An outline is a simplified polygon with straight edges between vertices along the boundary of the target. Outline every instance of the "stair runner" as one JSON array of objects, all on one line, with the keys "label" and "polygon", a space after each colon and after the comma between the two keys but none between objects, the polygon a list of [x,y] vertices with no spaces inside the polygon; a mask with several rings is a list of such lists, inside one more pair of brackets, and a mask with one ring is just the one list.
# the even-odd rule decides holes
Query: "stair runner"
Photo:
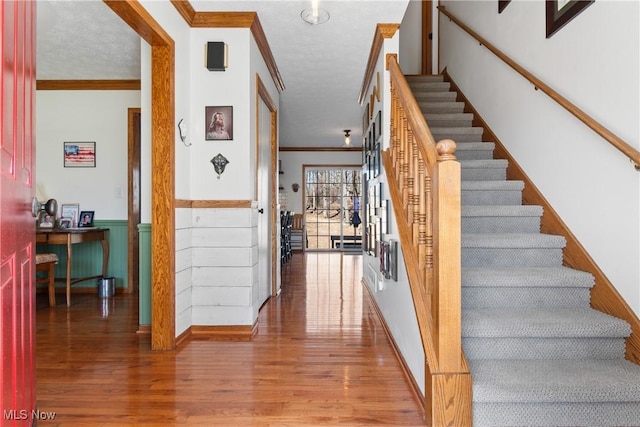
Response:
[{"label": "stair runner", "polygon": [[507,160],[493,159],[494,143],[482,142],[483,128],[472,127],[473,114],[464,112],[464,102],[456,102],[457,94],[441,76],[407,76],[408,81],[437,142],[448,137],[457,143],[456,157],[460,161],[462,173],[462,323],[463,345],[473,379],[473,426],[640,426],[640,366],[624,360],[625,340],[632,330],[626,322],[590,308],[590,289],[594,283],[593,276],[561,265],[565,237],[540,233],[541,206],[522,205],[523,182],[506,180]]}]

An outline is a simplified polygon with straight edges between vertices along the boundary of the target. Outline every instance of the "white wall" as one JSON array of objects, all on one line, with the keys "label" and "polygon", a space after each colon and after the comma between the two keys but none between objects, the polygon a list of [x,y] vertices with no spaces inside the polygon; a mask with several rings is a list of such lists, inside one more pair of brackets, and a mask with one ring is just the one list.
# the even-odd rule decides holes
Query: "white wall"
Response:
[{"label": "white wall", "polygon": [[[251,34],[249,28],[214,29],[192,29],[191,36],[191,65],[190,84],[191,92],[193,145],[191,149],[191,200],[253,200],[253,172],[250,154],[255,145],[251,137],[255,122],[250,120],[255,103],[250,95],[249,71],[251,62],[250,49]],[[233,106],[233,141],[205,141],[205,106]],[[208,71],[204,65],[204,51],[207,41],[222,41],[228,45],[228,56],[229,66],[225,72]],[[229,162],[219,180],[210,160],[220,152]]]},{"label": "white wall", "polygon": [[[188,139],[184,145],[176,135],[176,198],[190,200],[253,200],[250,208],[226,209],[211,208],[201,209],[176,208],[176,336],[194,325],[204,326],[219,325],[252,325],[256,321],[259,307],[256,298],[258,279],[257,212],[255,200],[256,164],[256,74],[260,74],[261,79],[275,104],[279,104],[279,95],[249,28],[189,28],[171,4],[167,2],[144,1],[144,6],[175,41],[176,59],[176,125],[181,118],[188,123]],[[205,141],[206,123],[205,110],[207,106],[233,106],[233,141]],[[205,46],[208,41],[221,41],[227,43],[229,64],[226,71],[212,72],[205,67]],[[210,160],[220,152],[230,162],[219,179]]]},{"label": "white wall", "polygon": [[401,26],[401,30],[399,34],[399,55],[398,59],[401,68],[405,74],[421,74],[422,70],[422,13],[423,1],[409,1]]},{"label": "white wall", "polygon": [[[41,90],[36,92],[36,183],[40,193],[47,198],[55,198],[59,205],[66,203],[79,203],[81,210],[95,210],[95,219],[123,220],[127,218],[127,184],[128,108],[140,108],[140,91],[75,91]],[[63,142],[78,142],[87,141],[96,143],[96,168],[65,168],[63,161]]]},{"label": "white wall", "polygon": [[[627,158],[514,72],[444,17],[440,19],[441,55],[440,70],[445,67],[482,116],[636,313],[640,313],[640,177]],[[545,2],[512,1],[502,13],[498,15],[496,1],[443,1],[446,8],[482,36],[606,127],[636,148],[640,148],[639,107],[640,44],[639,13],[640,3],[623,1],[596,1],[549,39],[545,38]]]},{"label": "white wall", "polygon": [[[379,256],[363,255],[363,278],[366,284],[373,293],[375,300],[416,383],[424,395],[425,389],[424,351],[422,345],[414,306],[400,244],[398,244],[398,282],[391,279],[385,279],[379,271],[380,263]],[[384,59],[388,53],[395,53],[399,51],[400,34],[398,32],[393,38],[384,40],[383,47],[377,62],[376,69],[382,77],[381,101],[376,103],[374,107],[374,118],[378,110],[382,110],[382,120],[383,124],[381,150],[389,148],[390,140],[389,130],[390,126],[390,82],[389,73],[385,69]],[[394,240],[400,242],[395,217],[392,210],[390,201],[388,201],[390,221],[388,233],[380,237],[385,241]],[[388,200],[389,188],[383,172],[376,178],[369,182],[374,184],[382,183],[383,187],[382,193],[384,198]],[[374,81],[366,93],[371,94]],[[399,57],[399,63],[403,58]]]}]

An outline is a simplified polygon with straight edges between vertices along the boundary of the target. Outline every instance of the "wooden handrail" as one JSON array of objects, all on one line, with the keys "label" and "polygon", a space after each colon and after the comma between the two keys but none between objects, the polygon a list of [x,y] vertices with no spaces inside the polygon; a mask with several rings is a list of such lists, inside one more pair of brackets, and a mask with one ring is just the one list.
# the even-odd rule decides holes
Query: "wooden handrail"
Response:
[{"label": "wooden handrail", "polygon": [[445,6],[438,6],[439,11],[462,29],[518,73],[533,84],[536,88],[541,90],[577,118],[629,158],[634,164],[635,169],[640,171],[640,152],[594,119],[530,72],[509,57],[485,39],[446,10]]}]

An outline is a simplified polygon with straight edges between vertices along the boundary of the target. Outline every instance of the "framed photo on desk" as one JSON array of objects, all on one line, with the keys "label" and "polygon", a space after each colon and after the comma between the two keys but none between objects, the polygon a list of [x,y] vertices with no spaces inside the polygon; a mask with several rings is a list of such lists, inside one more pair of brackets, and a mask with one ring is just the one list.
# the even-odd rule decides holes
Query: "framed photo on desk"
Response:
[{"label": "framed photo on desk", "polygon": [[46,228],[53,228],[55,217],[46,213],[47,212],[42,212],[39,219],[38,227],[43,229]]},{"label": "framed photo on desk", "polygon": [[79,228],[86,227],[93,227],[93,225],[94,211],[81,211],[80,214],[78,225]]},{"label": "framed photo on desk", "polygon": [[80,212],[79,204],[61,204],[61,218],[68,219],[72,222],[70,227],[72,227],[79,222],[79,218]]},{"label": "framed photo on desk", "polygon": [[61,229],[68,229],[72,228],[72,220],[71,218],[67,218],[63,217],[59,220],[59,224],[58,228]]}]

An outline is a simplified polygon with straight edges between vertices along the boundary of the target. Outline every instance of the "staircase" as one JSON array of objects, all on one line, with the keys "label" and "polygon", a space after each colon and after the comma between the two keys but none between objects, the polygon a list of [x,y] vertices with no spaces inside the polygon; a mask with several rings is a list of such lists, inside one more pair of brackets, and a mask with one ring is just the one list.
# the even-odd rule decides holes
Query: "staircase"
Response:
[{"label": "staircase", "polygon": [[464,112],[464,103],[456,101],[457,94],[441,76],[407,76],[409,83],[436,141],[450,137],[457,143],[456,156],[462,168],[462,324],[463,346],[473,378],[473,426],[640,426],[640,366],[624,360],[625,340],[631,330],[626,322],[589,308],[590,291],[595,279],[589,274],[562,266],[565,237],[540,233],[541,206],[522,205],[523,182],[506,180],[507,160],[493,159],[494,143],[482,142],[483,129],[472,126],[473,114]]}]

